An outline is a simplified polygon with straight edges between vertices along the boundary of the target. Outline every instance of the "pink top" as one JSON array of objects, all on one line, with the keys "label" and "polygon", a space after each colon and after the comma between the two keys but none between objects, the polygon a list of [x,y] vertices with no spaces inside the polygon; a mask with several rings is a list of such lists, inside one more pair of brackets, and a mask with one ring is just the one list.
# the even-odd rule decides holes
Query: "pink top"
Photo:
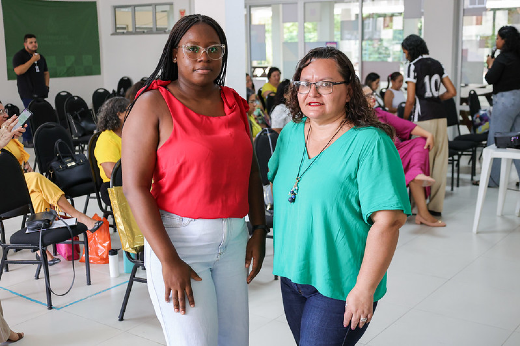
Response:
[{"label": "pink top", "polygon": [[160,209],[182,216],[196,219],[241,218],[248,214],[249,209],[248,200],[249,178],[253,152],[247,115],[248,103],[229,87],[221,87],[221,95],[224,105],[225,116],[217,117],[206,116],[194,112],[182,104],[166,87],[170,81],[154,81],[149,89],[159,89],[167,104],[173,119],[173,129],[169,138],[157,151],[156,165],[153,176],[152,193]]}]

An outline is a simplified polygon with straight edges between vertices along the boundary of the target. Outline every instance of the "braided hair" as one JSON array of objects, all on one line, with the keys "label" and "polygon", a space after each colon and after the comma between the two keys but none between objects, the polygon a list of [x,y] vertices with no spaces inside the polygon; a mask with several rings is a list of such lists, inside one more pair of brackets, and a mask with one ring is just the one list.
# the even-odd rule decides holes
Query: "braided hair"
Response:
[{"label": "braided hair", "polygon": [[219,76],[215,79],[214,83],[220,86],[224,85],[226,73],[228,53],[227,40],[224,32],[220,25],[211,17],[199,14],[184,16],[175,24],[171,31],[163,50],[162,54],[155,70],[148,78],[142,91],[136,99],[129,105],[128,112],[125,119],[129,116],[135,102],[142,94],[148,90],[153,81],[157,79],[165,81],[174,81],[178,79],[178,69],[177,64],[173,62],[173,50],[177,48],[180,41],[190,28],[197,24],[202,23],[206,24],[213,28],[217,34],[221,43],[225,45],[226,47],[222,60],[222,67]]},{"label": "braided hair", "polygon": [[[343,80],[348,82],[350,101],[345,104],[345,116],[348,122],[357,127],[373,127],[381,129],[392,138],[395,136],[395,130],[389,125],[380,122],[369,104],[362,90],[362,87],[351,62],[343,52],[333,47],[319,47],[311,50],[299,61],[295,73],[293,77],[293,81],[300,81],[302,70],[316,60],[321,59],[330,59],[334,61]],[[298,90],[291,84],[290,91],[290,99],[287,105],[291,113],[293,121],[298,124],[305,116],[302,112],[299,104],[298,95]]]},{"label": "braided hair", "polygon": [[404,50],[405,48],[408,52],[408,61],[414,61],[422,55],[428,55],[429,53],[426,43],[419,35],[411,34],[404,39],[401,45]]}]

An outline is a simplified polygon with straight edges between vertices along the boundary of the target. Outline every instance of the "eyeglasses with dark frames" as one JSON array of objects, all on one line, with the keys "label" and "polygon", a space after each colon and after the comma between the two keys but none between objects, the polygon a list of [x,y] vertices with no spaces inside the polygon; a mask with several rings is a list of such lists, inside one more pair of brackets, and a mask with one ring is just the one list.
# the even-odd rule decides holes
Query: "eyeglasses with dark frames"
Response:
[{"label": "eyeglasses with dark frames", "polygon": [[225,44],[214,44],[216,45],[211,45],[205,48],[201,47],[197,45],[182,45],[176,48],[182,48],[183,51],[186,57],[192,60],[198,60],[202,55],[205,51],[209,58],[213,60],[217,60],[221,59],[225,53]]},{"label": "eyeglasses with dark frames", "polygon": [[294,81],[293,83],[298,93],[303,94],[307,94],[310,92],[312,85],[314,85],[318,93],[322,95],[331,94],[333,91],[333,85],[349,84],[349,82],[347,81],[336,82],[328,81],[309,82],[303,81]]}]

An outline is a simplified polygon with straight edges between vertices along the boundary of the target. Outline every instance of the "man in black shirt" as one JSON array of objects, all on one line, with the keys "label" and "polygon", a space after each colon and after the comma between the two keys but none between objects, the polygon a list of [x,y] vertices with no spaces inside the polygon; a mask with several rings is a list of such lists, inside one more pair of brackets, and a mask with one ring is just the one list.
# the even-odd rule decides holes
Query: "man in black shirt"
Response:
[{"label": "man in black shirt", "polygon": [[[13,67],[17,77],[17,84],[19,94],[23,103],[26,108],[33,99],[38,98],[47,98],[48,96],[50,77],[45,59],[43,56],[37,53],[38,45],[35,35],[31,34],[27,34],[24,38],[24,48],[15,54],[13,58]],[[32,136],[29,126],[23,136],[24,144],[30,144],[32,140]]]}]

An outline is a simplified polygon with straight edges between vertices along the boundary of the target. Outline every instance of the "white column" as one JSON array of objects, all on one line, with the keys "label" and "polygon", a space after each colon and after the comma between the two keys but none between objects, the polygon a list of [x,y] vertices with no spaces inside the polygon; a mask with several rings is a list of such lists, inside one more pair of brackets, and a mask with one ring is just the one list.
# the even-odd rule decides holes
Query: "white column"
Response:
[{"label": "white column", "polygon": [[458,57],[461,53],[461,49],[459,40],[460,6],[460,0],[424,0],[424,40],[426,41],[431,57],[439,61],[444,65],[445,69],[455,86],[459,84],[459,76]]},{"label": "white column", "polygon": [[244,0],[194,0],[194,14],[203,14],[211,17],[217,21],[223,29],[226,35],[229,55],[228,54],[226,85],[236,90],[242,97],[246,97],[245,75],[246,71],[246,34],[245,7]]}]

